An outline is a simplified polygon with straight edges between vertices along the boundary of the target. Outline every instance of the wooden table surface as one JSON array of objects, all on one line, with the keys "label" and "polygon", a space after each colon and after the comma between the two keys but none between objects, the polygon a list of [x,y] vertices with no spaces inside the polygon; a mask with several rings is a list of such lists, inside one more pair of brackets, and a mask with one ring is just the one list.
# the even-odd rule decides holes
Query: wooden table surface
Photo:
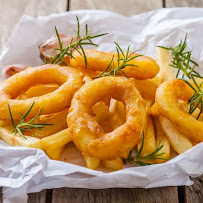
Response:
[{"label": "wooden table surface", "polygon": [[[35,17],[43,15],[48,15],[52,13],[61,13],[69,10],[86,9],[104,9],[113,11],[125,15],[135,15],[144,12],[164,7],[203,7],[203,0],[0,0],[0,11],[1,15],[0,32],[0,50],[3,48],[9,36],[22,15],[26,14]],[[194,186],[187,187],[183,186],[177,187],[167,187],[151,189],[124,189],[120,188],[116,189],[106,189],[98,190],[65,188],[49,190],[44,190],[38,193],[29,194],[28,202],[39,203],[51,202],[56,203],[63,203],[68,202],[72,203],[76,202],[81,203],[81,202],[88,203],[105,203],[146,202],[161,202],[165,203],[169,202],[174,203],[178,202],[197,203],[203,203],[203,176],[194,180],[195,182]],[[0,193],[0,203],[3,201]]]}]

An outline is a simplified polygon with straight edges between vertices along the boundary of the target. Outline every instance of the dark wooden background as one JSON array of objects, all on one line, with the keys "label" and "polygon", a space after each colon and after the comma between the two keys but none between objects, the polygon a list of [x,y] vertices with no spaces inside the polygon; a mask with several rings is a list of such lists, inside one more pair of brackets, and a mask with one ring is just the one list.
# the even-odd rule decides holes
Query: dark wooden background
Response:
[{"label": "dark wooden background", "polygon": [[[134,15],[144,12],[160,8],[181,7],[203,7],[203,0],[0,0],[0,11],[1,15],[0,24],[0,51],[3,48],[9,36],[22,15],[26,14],[35,17],[43,15],[48,15],[52,13],[61,13],[69,10],[88,9],[104,9],[119,13],[127,16]],[[194,203],[203,203],[203,176],[198,178],[194,179],[195,183],[193,186],[187,187],[183,186],[177,187],[167,187],[151,189],[104,189],[100,190],[78,189],[65,188],[49,190],[44,190],[38,193],[33,194],[29,194],[28,202],[31,203],[49,203],[47,202],[60,203],[102,203],[144,202],[171,203],[181,202]],[[2,198],[0,194],[0,203],[2,202]]]}]

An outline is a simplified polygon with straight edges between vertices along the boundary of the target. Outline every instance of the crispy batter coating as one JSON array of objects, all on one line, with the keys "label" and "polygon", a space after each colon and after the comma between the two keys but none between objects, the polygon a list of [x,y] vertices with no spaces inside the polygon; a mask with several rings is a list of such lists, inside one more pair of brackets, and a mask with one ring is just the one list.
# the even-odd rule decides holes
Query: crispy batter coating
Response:
[{"label": "crispy batter coating", "polygon": [[[84,155],[98,158],[102,160],[111,160],[117,158],[118,156],[127,157],[130,149],[137,144],[145,122],[146,118],[146,102],[142,98],[138,90],[137,89],[133,79],[129,79],[122,77],[111,77],[111,76],[93,80],[83,86],[74,96],[72,100],[71,105],[67,119],[68,124],[73,140],[76,145]],[[126,111],[126,122],[122,125],[113,131],[109,133],[105,133],[99,124],[93,119],[92,105],[105,98],[107,95],[111,95],[111,97],[117,100],[122,101],[125,107]]]},{"label": "crispy batter coating", "polygon": [[172,79],[161,84],[158,88],[156,94],[156,101],[160,114],[170,120],[175,126],[179,131],[181,133],[186,136],[190,139],[194,141],[203,141],[203,124],[202,122],[197,120],[179,105],[178,100],[179,99],[186,101],[191,97],[194,91],[183,81],[179,79]]},{"label": "crispy batter coating", "polygon": [[[157,63],[152,58],[145,56],[139,56],[128,63],[136,65],[138,67],[132,66],[127,66],[123,69],[122,69],[126,74],[129,77],[133,77],[133,78],[142,80],[146,79],[150,79],[156,76],[159,71],[159,67]],[[114,54],[114,63],[116,67],[117,61],[117,54],[110,52],[103,52],[96,50],[92,50],[86,49],[85,52],[87,59],[87,69],[94,71],[104,71],[107,67],[111,61]],[[85,63],[84,58],[81,54],[74,50],[73,55],[75,57],[70,60],[70,64],[72,67],[76,67],[85,68]]]},{"label": "crispy batter coating", "polygon": [[[41,106],[42,110],[41,114],[46,114],[55,113],[63,110],[67,108],[70,104],[72,98],[74,94],[83,84],[83,74],[77,70],[72,68],[49,64],[27,69],[16,74],[6,80],[0,84],[0,109],[1,113],[0,115],[0,119],[10,119],[8,104],[9,104],[12,111],[14,121],[20,119],[20,111],[23,115],[29,109],[33,102],[35,102],[33,108],[27,117],[28,118],[33,118],[37,113]],[[30,98],[25,100],[14,100],[22,92],[24,92],[34,85],[39,84],[48,84],[50,83],[57,84],[61,87],[50,93],[37,97]]]}]

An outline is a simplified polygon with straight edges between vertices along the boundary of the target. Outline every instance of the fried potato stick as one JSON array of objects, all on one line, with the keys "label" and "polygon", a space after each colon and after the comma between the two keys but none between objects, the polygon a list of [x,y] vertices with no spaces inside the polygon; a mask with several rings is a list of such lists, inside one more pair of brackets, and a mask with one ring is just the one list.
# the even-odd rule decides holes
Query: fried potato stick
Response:
[{"label": "fried potato stick", "polygon": [[[170,144],[168,139],[160,123],[158,118],[157,117],[153,117],[153,122],[155,127],[156,139],[156,143],[157,147],[158,145],[162,146],[163,145],[162,149],[158,152],[160,153],[164,153],[162,155],[157,158],[171,159],[170,158]],[[159,159],[155,159],[156,163],[163,163],[167,161],[168,160]]]}]

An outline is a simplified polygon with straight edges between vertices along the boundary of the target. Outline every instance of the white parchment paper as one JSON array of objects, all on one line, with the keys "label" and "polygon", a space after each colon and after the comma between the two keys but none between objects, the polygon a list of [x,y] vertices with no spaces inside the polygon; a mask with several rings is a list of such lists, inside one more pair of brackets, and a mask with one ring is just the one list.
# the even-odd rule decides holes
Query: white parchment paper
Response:
[{"label": "white parchment paper", "polygon": [[[90,10],[82,11],[75,11],[34,19],[28,16],[23,17],[11,36],[0,58],[0,69],[6,65],[19,63],[33,65],[40,65],[42,62],[39,57],[38,45],[46,40],[55,33],[54,26],[57,26],[60,33],[69,34],[76,34],[76,14],[80,19],[82,34],[87,23],[89,27],[89,31],[95,34],[107,32],[110,33],[102,38],[95,39],[96,43],[100,44],[98,49],[106,51],[114,51],[114,41],[118,42],[122,48],[126,49],[130,43],[132,50],[141,49],[141,53],[155,58],[156,49],[157,45],[174,46],[188,33],[188,48],[193,50],[193,59],[199,63],[201,73],[203,68],[203,9],[187,8],[180,8],[176,9],[162,9],[130,17],[125,17],[111,12]],[[190,185],[194,183],[188,177],[190,176],[195,177],[203,174],[203,142],[197,145],[185,153],[171,160],[166,163],[142,167],[133,167],[110,173],[105,173],[88,169],[80,166],[58,161],[50,160],[43,151],[36,149],[17,147],[11,147],[0,140],[0,184],[3,188],[3,197],[6,202],[26,202],[27,198],[27,193],[38,192],[44,189],[64,187],[87,188],[93,188],[93,189],[118,187],[133,188],[137,187],[148,188],[167,186]]]}]

